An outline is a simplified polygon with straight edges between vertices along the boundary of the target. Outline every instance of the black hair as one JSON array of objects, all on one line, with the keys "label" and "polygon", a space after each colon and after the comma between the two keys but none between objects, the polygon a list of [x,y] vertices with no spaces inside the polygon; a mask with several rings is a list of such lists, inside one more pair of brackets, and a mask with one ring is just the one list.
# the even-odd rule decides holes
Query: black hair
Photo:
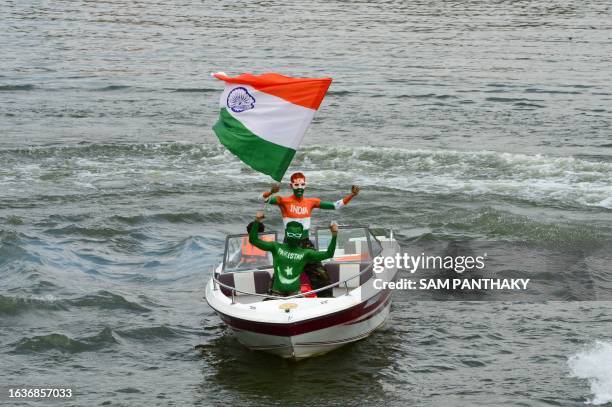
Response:
[{"label": "black hair", "polygon": [[303,226],[300,222],[292,221],[287,223],[286,228],[293,227],[299,227],[303,232]]},{"label": "black hair", "polygon": [[[259,223],[258,232],[260,233],[264,232],[265,228],[264,224],[263,223]],[[254,222],[251,222],[247,225],[246,230],[247,228],[247,233],[251,233],[250,232],[252,229]]]}]

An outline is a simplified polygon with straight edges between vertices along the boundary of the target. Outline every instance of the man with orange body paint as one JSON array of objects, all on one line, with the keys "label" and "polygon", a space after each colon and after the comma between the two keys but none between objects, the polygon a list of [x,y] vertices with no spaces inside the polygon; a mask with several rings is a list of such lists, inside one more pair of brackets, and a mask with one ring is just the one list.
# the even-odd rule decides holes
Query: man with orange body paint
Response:
[{"label": "man with orange body paint", "polygon": [[[311,223],[311,214],[313,209],[317,208],[329,210],[339,209],[346,205],[360,192],[360,188],[354,184],[351,188],[351,193],[336,202],[332,202],[322,201],[318,198],[308,198],[304,197],[304,193],[306,186],[306,178],[304,174],[300,172],[296,172],[290,176],[290,184],[293,194],[289,196],[271,196],[280,190],[280,184],[274,184],[269,192],[267,191],[262,194],[263,199],[268,203],[279,206],[283,219],[285,225],[292,221],[301,223],[303,227],[303,232],[301,242],[301,246],[305,248],[314,248],[314,244],[309,240],[309,231]],[[321,263],[308,263],[303,271],[307,274],[314,289],[320,288],[330,284],[330,279]],[[331,297],[332,293],[331,289],[319,292],[319,297]]]}]

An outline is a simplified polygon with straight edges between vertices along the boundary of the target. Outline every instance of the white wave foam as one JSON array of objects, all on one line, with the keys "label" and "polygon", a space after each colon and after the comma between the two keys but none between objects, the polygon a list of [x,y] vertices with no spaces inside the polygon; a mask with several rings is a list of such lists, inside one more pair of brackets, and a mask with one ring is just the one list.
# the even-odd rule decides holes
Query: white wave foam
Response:
[{"label": "white wave foam", "polygon": [[[314,184],[323,183],[331,187],[346,184],[347,171],[351,174],[351,182],[358,183],[365,187],[380,186],[405,192],[433,195],[458,194],[473,197],[488,195],[503,198],[518,199],[545,205],[561,205],[612,208],[612,162],[592,161],[578,158],[520,154],[489,151],[417,150],[403,148],[309,146],[299,151],[289,171],[298,170],[306,171]],[[64,194],[68,191],[90,193],[92,188],[103,190],[136,190],[153,188],[157,185],[168,187],[191,185],[208,185],[212,180],[269,182],[269,178],[246,168],[237,158],[219,145],[179,143],[153,144],[140,145],[88,145],[80,147],[57,147],[46,149],[0,151],[0,158],[8,159],[8,164],[0,174],[9,190],[18,191],[18,197]]]},{"label": "white wave foam", "polygon": [[609,197],[601,201],[598,205],[605,208],[612,209],[612,196]]},{"label": "white wave foam", "polygon": [[612,343],[608,342],[598,341],[586,349],[571,356],[568,360],[571,376],[588,380],[590,384],[590,389],[594,397],[588,401],[589,404],[600,405],[608,403],[612,403]]},{"label": "white wave foam", "polygon": [[431,194],[462,194],[470,196],[491,195],[516,198],[544,204],[555,203],[566,205],[589,206],[609,208],[612,197],[612,163],[585,160],[572,157],[559,157],[495,152],[490,151],[416,150],[367,147],[350,148],[346,147],[325,148],[316,147],[306,149],[298,155],[298,160],[314,178],[328,181],[337,178],[340,170],[350,169],[358,177],[354,180],[366,186],[383,186],[404,191]]}]

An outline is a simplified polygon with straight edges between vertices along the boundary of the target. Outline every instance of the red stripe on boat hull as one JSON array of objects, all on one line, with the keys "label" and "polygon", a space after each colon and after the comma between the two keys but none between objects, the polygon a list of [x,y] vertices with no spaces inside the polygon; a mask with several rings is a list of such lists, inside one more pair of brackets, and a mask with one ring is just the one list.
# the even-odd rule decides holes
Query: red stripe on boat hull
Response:
[{"label": "red stripe on boat hull", "polygon": [[[221,319],[226,323],[233,328],[262,334],[287,337],[299,335],[337,325],[351,323],[369,313],[377,308],[383,309],[391,295],[391,290],[384,290],[379,293],[373,298],[378,297],[373,303],[370,299],[345,310],[307,320],[286,324],[257,322],[233,317],[225,314],[219,313]],[[377,314],[377,312],[372,312],[368,318],[364,318],[360,321],[368,319]]]}]

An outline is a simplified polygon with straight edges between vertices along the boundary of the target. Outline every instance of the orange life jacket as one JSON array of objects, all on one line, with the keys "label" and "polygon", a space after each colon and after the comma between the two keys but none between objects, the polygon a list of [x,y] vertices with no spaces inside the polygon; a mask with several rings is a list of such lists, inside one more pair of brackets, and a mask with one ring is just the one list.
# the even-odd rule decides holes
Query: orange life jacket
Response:
[{"label": "orange life jacket", "polygon": [[[267,252],[264,251],[256,247],[249,242],[248,236],[243,236],[241,244],[241,258],[243,262],[248,263],[260,262],[261,258],[267,258]],[[267,235],[262,237],[262,240],[270,241],[272,237]]]}]

